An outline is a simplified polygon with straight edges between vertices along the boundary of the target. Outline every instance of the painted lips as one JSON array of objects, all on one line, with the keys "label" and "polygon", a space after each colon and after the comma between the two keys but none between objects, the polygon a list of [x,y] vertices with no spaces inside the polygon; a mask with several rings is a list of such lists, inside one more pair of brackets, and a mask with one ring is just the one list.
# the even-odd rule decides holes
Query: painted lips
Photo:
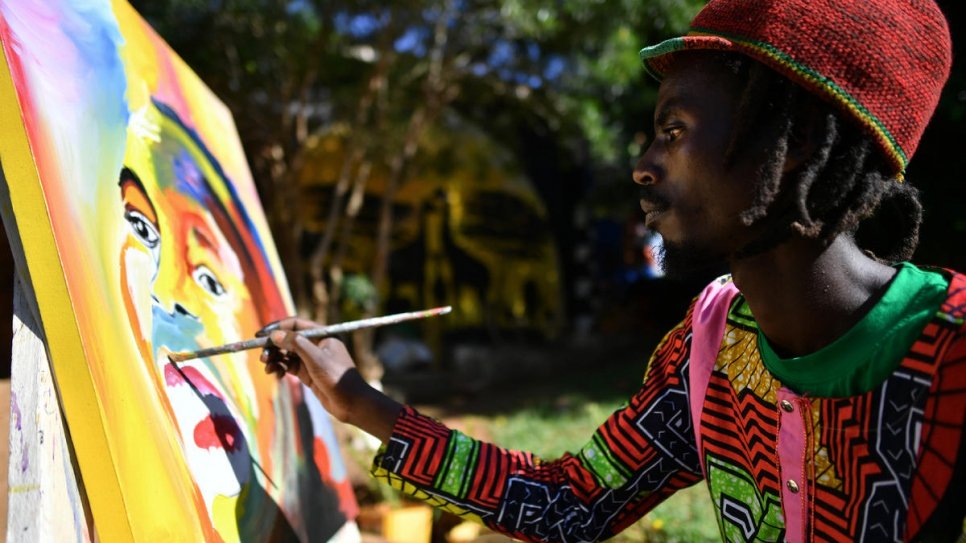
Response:
[{"label": "painted lips", "polygon": [[175,366],[173,363],[167,363],[164,368],[165,379],[167,386],[171,387],[183,385],[188,385],[198,390],[201,395],[213,395],[223,400],[220,393],[195,367],[188,365]]},{"label": "painted lips", "polygon": [[194,367],[188,365],[176,366],[168,362],[164,368],[165,381],[168,387],[190,386],[194,389],[200,398],[209,409],[209,413],[195,425],[193,433],[194,442],[200,449],[222,449],[229,453],[241,450],[244,437],[236,421],[228,411],[224,398],[218,389]]},{"label": "painted lips", "polygon": [[197,446],[204,449],[222,449],[230,453],[240,450],[244,437],[234,418],[229,415],[213,414],[206,417],[195,426],[194,433],[194,441]]}]

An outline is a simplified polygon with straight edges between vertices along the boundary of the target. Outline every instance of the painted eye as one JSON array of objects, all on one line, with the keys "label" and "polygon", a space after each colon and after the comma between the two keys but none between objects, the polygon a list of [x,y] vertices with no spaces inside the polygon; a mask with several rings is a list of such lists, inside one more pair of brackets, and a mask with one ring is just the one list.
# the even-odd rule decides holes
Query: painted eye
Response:
[{"label": "painted eye", "polygon": [[192,276],[195,281],[204,289],[215,297],[220,297],[226,294],[226,290],[211,270],[206,265],[200,265],[193,271]]},{"label": "painted eye", "polygon": [[132,232],[147,248],[152,249],[156,248],[160,242],[160,236],[154,225],[149,221],[145,215],[135,210],[129,210],[125,212],[125,217],[130,227]]}]

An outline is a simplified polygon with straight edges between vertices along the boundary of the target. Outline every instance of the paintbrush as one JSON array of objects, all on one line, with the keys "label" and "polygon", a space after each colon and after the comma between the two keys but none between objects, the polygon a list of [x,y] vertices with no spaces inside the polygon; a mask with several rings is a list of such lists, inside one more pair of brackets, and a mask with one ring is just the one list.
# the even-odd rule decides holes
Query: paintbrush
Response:
[{"label": "paintbrush", "polygon": [[[319,339],[358,330],[389,325],[411,320],[421,319],[451,313],[451,306],[444,306],[425,310],[402,313],[345,322],[316,328],[297,331],[298,334],[311,339]],[[266,347],[269,343],[269,337],[258,337],[256,338],[190,352],[169,353],[168,357],[171,362],[181,362],[193,359]]]}]

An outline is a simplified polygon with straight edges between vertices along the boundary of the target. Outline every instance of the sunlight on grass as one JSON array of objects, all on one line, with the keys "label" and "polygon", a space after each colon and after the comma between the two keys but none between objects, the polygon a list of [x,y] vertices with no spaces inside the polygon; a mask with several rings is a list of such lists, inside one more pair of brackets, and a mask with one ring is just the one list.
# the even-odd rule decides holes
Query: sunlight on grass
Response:
[{"label": "sunlight on grass", "polygon": [[[503,447],[529,451],[545,459],[554,459],[568,451],[576,451],[589,440],[597,426],[621,405],[617,402],[592,402],[578,395],[560,397],[551,403],[541,403],[515,411],[510,414],[491,417],[473,416],[466,421],[468,432],[488,436],[491,441]],[[718,542],[720,537],[706,486],[702,483],[678,492],[638,522],[612,540],[621,542]]]}]

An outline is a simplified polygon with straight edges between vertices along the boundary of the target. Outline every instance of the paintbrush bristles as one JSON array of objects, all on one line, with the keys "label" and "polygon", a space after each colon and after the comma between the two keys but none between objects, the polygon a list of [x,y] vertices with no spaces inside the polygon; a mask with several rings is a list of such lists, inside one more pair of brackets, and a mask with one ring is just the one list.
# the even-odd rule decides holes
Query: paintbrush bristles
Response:
[{"label": "paintbrush bristles", "polygon": [[[384,326],[411,320],[421,319],[446,314],[452,311],[451,305],[436,308],[345,322],[333,325],[312,329],[298,331],[299,334],[312,339],[317,339],[368,328]],[[168,357],[170,361],[175,363],[200,358],[258,348],[263,348],[270,342],[267,337],[256,338],[203,349],[191,352],[170,353]]]}]

